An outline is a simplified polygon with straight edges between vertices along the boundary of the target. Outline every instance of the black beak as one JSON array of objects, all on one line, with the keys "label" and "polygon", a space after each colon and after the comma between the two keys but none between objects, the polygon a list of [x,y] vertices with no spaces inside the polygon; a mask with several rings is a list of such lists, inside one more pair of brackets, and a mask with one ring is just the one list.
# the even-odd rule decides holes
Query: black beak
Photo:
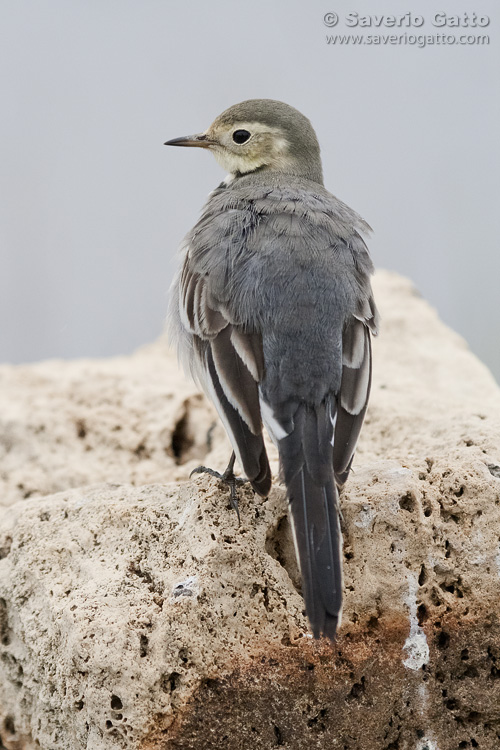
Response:
[{"label": "black beak", "polygon": [[209,140],[206,134],[203,133],[201,134],[181,137],[172,139],[164,143],[164,145],[178,146],[207,148],[213,145],[214,141]]}]

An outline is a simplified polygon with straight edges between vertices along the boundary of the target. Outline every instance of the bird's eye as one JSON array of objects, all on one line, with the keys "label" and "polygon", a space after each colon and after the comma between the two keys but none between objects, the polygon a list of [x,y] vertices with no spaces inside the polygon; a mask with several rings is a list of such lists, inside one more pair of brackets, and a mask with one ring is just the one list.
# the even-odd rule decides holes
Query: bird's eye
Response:
[{"label": "bird's eye", "polygon": [[238,144],[242,144],[246,142],[250,137],[251,133],[246,130],[242,129],[237,129],[239,130],[234,131],[232,137],[234,142]]}]

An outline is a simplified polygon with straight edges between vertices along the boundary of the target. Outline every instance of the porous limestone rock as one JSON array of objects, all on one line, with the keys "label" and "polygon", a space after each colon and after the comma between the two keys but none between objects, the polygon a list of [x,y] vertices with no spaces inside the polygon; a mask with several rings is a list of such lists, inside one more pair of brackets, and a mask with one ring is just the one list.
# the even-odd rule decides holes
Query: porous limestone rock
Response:
[{"label": "porous limestone rock", "polygon": [[209,476],[183,481],[200,461],[221,469],[230,450],[210,406],[178,372],[162,341],[129,357],[97,362],[52,362],[0,370],[0,474],[4,506],[0,513],[0,741],[9,750],[117,750],[258,749],[421,750],[493,749],[500,747],[500,391],[486,369],[403,278],[380,272],[374,285],[382,316],[382,333],[374,345],[375,373],[371,403],[353,471],[342,497],[345,603],[342,629],[335,645],[309,638],[282,489],[277,484],[265,502],[245,487],[240,492],[241,526],[229,507],[227,493]]},{"label": "porous limestone rock", "polygon": [[198,392],[194,384],[180,373],[174,355],[169,354],[164,339],[154,344],[145,346],[131,356],[100,360],[47,361],[25,366],[0,365],[0,504],[7,505],[22,499],[98,482],[130,483],[139,485],[185,478],[185,472],[176,473],[177,464],[192,457],[201,458],[209,451],[211,443],[220,443],[224,434],[218,423],[215,411]]}]

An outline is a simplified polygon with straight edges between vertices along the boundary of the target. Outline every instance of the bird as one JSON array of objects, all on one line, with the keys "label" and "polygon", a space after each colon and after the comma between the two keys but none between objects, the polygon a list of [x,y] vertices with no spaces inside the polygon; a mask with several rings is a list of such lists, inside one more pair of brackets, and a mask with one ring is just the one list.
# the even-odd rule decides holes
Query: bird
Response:
[{"label": "bird", "polygon": [[340,521],[339,492],[349,475],[370,392],[372,371],[371,335],[377,335],[379,318],[370,281],[374,268],[364,239],[371,227],[354,211],[324,188],[319,142],[310,120],[287,103],[269,99],[251,99],[229,107],[203,132],[170,140],[164,145],[207,149],[229,174],[209,196],[200,218],[181,244],[182,261],[171,288],[168,316],[170,339],[177,348],[179,359],[213,402],[234,449],[225,473],[199,467],[228,483],[233,507],[238,510],[234,466],[236,458],[253,490],[265,499],[271,491],[272,477],[263,435],[264,426],[279,452],[281,480],[285,485],[306,611],[313,637],[334,640],[341,622],[343,591],[343,545]]}]

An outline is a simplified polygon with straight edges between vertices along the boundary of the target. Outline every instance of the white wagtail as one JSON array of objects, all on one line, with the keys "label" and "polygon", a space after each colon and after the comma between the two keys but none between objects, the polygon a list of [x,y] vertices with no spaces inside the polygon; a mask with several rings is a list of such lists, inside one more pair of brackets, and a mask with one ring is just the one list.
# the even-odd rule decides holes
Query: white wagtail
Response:
[{"label": "white wagtail", "polygon": [[236,456],[253,489],[264,498],[271,492],[271,474],[262,434],[262,422],[279,451],[282,478],[286,485],[306,607],[314,638],[323,634],[334,640],[342,610],[342,539],[339,521],[338,489],[348,478],[369,395],[371,379],[371,333],[376,335],[378,318],[370,283],[373,266],[361,235],[370,229],[360,216],[324,189],[319,145],[310,121],[297,110],[277,100],[247,100],[224,111],[204,133],[170,140],[166,145],[208,148],[229,174],[210,196],[199,221],[185,238],[182,267],[173,284],[169,314],[171,333],[182,361],[215,404],[235,451],[224,474],[212,473],[230,483],[233,505],[236,497],[233,467]]}]

